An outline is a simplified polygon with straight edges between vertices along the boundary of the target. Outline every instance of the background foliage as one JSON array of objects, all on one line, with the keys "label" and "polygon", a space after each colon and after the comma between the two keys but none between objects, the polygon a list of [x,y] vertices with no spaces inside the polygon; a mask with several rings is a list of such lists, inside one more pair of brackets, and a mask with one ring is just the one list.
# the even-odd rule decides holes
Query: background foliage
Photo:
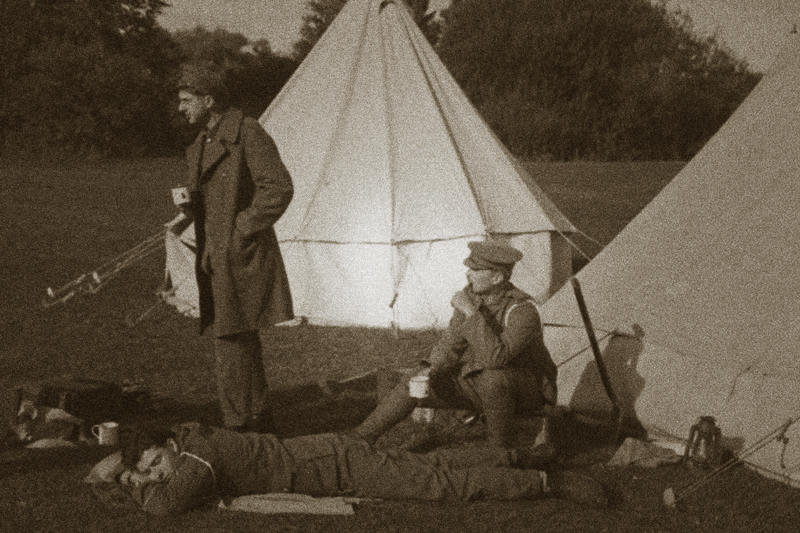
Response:
[{"label": "background foliage", "polygon": [[293,59],[276,55],[267,40],[250,43],[246,37],[219,29],[211,31],[201,27],[192,30],[174,33],[173,37],[182,52],[181,57],[182,62],[209,61],[227,73],[227,84],[233,104],[241,108],[248,115],[256,117],[260,116],[294,71],[298,63]]},{"label": "background foliage", "polygon": [[[306,56],[317,42],[348,0],[307,0],[307,12],[303,20],[300,39],[294,44],[293,57],[300,61]],[[429,0],[405,0],[416,23],[431,44],[436,46],[441,30],[440,21],[434,12],[429,12]]]},{"label": "background foliage", "polygon": [[[414,19],[479,111],[505,144],[518,156],[542,160],[685,160],[691,158],[740,103],[760,78],[713,38],[694,37],[688,17],[668,12],[662,4],[639,0],[456,0],[439,16],[429,10],[429,0],[406,0]],[[253,117],[261,114],[329,25],[347,0],[309,0],[300,38],[289,58],[275,54],[268,41],[249,42],[243,35],[200,27],[170,34],[156,24],[156,16],[169,6],[162,0],[2,0],[2,106],[0,110],[0,148],[5,156],[21,153],[65,157],[158,155],[179,153],[194,135],[176,111],[175,78],[182,61],[209,61],[226,70],[233,102]]]},{"label": "background foliage", "polygon": [[167,4],[160,0],[5,0],[2,4],[3,69],[2,74],[3,101],[0,122],[5,149],[87,155],[97,153],[138,154],[155,151],[169,143],[169,117],[163,112],[167,96],[165,89],[169,73],[177,57],[177,50],[168,33],[156,25],[155,18]]},{"label": "background foliage", "polygon": [[724,122],[760,78],[711,38],[694,37],[689,17],[670,15],[663,5],[641,0],[458,0],[444,14],[446,23],[438,51],[445,64],[501,139],[517,155],[559,160],[586,159],[613,160],[684,160],[690,158]]}]

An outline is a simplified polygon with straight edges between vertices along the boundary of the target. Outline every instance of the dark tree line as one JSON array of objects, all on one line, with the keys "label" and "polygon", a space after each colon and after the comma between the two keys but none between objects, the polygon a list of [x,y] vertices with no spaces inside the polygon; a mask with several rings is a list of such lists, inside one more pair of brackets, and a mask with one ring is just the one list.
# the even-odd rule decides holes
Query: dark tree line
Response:
[{"label": "dark tree line", "polygon": [[232,104],[242,109],[246,115],[258,118],[278,93],[297,67],[298,62],[293,59],[276,55],[268,41],[263,40],[252,43],[244,36],[218,29],[211,31],[199,27],[192,30],[176,32],[173,36],[181,51],[181,63],[207,63],[224,72]]},{"label": "dark tree line", "polygon": [[[760,78],[711,38],[693,37],[689,18],[669,14],[663,5],[642,0],[454,0],[439,18],[429,11],[429,0],[405,0],[413,17],[463,89],[501,139],[517,156],[560,160],[583,159],[622,160],[689,159],[731,114]],[[161,0],[0,0],[0,36],[2,46],[0,148],[6,153],[19,151],[111,155],[149,155],[179,153],[193,135],[176,110],[175,82],[182,62],[207,62],[225,70],[233,102],[253,117],[261,114],[339,12],[347,0],[309,0],[300,39],[290,58],[276,55],[267,41],[251,42],[239,34],[201,28],[170,34],[158,26],[155,19],[169,4]]]},{"label": "dark tree line", "polygon": [[167,33],[156,26],[155,17],[167,4],[159,0],[3,0],[1,12],[3,65],[2,74],[2,107],[0,113],[3,146],[6,150],[55,151],[84,154],[118,152],[121,147],[140,153],[151,151],[169,141],[169,119],[163,112],[165,101],[165,80],[178,51]]},{"label": "dark tree line", "polygon": [[207,61],[225,69],[233,101],[251,115],[258,116],[277,93],[296,67],[296,61],[274,55],[267,41],[251,43],[242,35],[200,28],[172,35],[157,25],[156,18],[169,4],[161,0],[1,0],[2,52],[0,127],[0,148],[6,155],[22,152],[60,156],[119,156],[172,154],[180,152],[194,134],[177,113],[176,82],[181,64],[188,61]]},{"label": "dark tree line", "polygon": [[691,33],[691,22],[685,15],[671,16],[663,5],[644,0],[455,0],[445,14],[444,31],[438,49],[440,57],[487,121],[512,152],[520,156],[556,160],[588,159],[611,160],[684,160],[692,157],[727,119],[760,79],[712,38],[698,38]]}]

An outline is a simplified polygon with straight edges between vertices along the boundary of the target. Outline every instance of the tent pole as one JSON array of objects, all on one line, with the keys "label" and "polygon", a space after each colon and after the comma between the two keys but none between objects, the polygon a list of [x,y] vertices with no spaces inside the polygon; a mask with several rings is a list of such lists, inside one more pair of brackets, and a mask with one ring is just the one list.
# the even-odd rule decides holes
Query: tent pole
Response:
[{"label": "tent pole", "polygon": [[614,438],[614,443],[618,440],[622,424],[622,412],[618,400],[614,391],[605,365],[602,359],[597,339],[589,316],[588,311],[578,279],[572,276],[571,281],[576,298],[587,334],[597,366],[600,377],[606,392],[612,404],[613,411],[616,421],[616,426]]}]

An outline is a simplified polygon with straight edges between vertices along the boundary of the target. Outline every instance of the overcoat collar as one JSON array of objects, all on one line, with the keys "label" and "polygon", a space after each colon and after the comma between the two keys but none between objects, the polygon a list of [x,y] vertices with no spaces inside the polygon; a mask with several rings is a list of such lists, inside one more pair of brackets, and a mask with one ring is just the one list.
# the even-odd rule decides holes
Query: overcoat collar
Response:
[{"label": "overcoat collar", "polygon": [[230,108],[223,113],[215,130],[211,132],[201,132],[187,151],[187,161],[197,163],[190,172],[193,172],[192,182],[196,184],[194,188],[198,189],[209,169],[228,153],[227,145],[232,144],[238,141],[244,116],[241,110],[234,108]]}]

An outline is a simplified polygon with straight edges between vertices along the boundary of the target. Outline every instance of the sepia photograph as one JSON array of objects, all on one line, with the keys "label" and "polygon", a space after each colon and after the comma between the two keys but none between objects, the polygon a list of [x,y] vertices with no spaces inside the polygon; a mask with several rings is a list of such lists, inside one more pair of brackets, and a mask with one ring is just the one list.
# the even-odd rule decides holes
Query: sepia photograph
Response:
[{"label": "sepia photograph", "polygon": [[188,532],[497,533],[714,533],[795,532],[800,522],[800,305],[800,1],[788,0],[0,0],[0,533]]}]

